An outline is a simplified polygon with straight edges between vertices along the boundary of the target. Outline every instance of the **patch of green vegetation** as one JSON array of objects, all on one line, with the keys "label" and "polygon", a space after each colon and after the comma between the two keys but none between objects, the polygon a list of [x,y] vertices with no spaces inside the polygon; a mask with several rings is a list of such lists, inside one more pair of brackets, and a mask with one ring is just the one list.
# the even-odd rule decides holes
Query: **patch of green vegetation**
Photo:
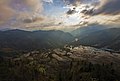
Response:
[{"label": "patch of green vegetation", "polygon": [[78,61],[60,62],[56,63],[51,61],[51,62],[42,63],[38,60],[33,60],[25,59],[25,58],[20,60],[6,59],[2,59],[1,57],[0,62],[0,81],[120,81],[120,69],[116,67],[117,66],[112,63],[110,64],[101,64],[103,65],[97,64],[93,64],[89,62],[85,61]]}]

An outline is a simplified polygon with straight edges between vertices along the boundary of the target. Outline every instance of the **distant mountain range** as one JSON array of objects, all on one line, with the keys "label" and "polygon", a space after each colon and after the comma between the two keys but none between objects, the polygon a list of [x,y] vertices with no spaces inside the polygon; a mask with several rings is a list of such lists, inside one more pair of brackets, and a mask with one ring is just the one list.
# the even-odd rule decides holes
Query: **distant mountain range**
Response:
[{"label": "distant mountain range", "polygon": [[30,32],[32,31],[27,31],[15,29],[15,30],[0,31],[0,49],[7,49],[11,48],[9,49],[20,50],[32,50],[48,48],[52,48],[63,47],[64,45],[69,43],[74,40],[74,38],[71,34],[61,31],[54,30],[46,31],[34,31]]},{"label": "distant mountain range", "polygon": [[[109,28],[101,25],[97,25],[95,24],[87,27],[83,27],[78,29],[71,32],[70,33],[57,30],[41,31],[43,30],[35,31],[27,31],[15,29],[13,30],[0,31],[0,50],[33,50],[57,48],[63,47],[68,44],[72,45],[77,46],[81,45],[90,46],[106,50],[110,51],[109,50],[120,52],[120,28]],[[77,39],[76,41],[74,40]]]},{"label": "distant mountain range", "polygon": [[95,24],[91,24],[91,25],[78,28],[79,29],[74,30],[71,32],[70,32],[72,35],[78,37],[76,36],[80,37],[85,34],[86,35],[91,33],[94,32],[102,30],[109,28],[103,25]]},{"label": "distant mountain range", "polygon": [[[109,29],[104,29],[97,31],[96,31],[89,33],[85,33],[86,31],[82,33],[81,34],[76,36],[78,39],[78,41],[71,43],[75,45],[80,45],[80,44],[84,45],[91,46],[99,48],[106,49],[110,50],[111,48],[111,50],[120,51],[120,28],[107,28]],[[76,31],[78,31],[77,29]]]}]

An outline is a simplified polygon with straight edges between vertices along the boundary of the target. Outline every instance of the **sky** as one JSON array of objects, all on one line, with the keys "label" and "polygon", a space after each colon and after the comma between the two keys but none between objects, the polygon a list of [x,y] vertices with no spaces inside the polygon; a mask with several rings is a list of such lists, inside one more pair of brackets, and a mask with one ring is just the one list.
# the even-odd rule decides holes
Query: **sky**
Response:
[{"label": "sky", "polygon": [[77,28],[87,26],[93,24],[97,24],[109,26],[114,27],[120,27],[120,0],[0,0],[0,29],[16,29],[35,30],[56,30],[71,31],[77,29]]}]

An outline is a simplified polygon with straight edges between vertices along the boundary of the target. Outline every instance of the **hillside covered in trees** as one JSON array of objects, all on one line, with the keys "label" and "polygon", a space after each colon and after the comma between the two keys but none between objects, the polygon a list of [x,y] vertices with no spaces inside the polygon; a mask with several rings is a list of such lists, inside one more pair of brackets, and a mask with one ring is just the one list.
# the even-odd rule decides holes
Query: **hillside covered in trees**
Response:
[{"label": "hillside covered in trees", "polygon": [[34,51],[16,56],[12,57],[0,57],[0,81],[120,81],[120,58],[120,54],[103,51],[95,48],[89,47],[79,46],[81,47],[65,47],[61,49],[48,50],[38,51]]}]

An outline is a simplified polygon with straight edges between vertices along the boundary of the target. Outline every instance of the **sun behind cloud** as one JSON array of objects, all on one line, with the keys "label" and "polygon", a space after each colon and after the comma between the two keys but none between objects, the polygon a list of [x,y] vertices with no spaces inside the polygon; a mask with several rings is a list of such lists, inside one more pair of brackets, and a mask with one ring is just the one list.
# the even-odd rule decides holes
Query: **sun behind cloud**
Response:
[{"label": "sun behind cloud", "polygon": [[66,30],[73,30],[79,27],[82,27],[97,22],[98,24],[118,26],[119,25],[120,13],[120,1],[118,0],[112,1],[114,0],[8,0],[1,0],[0,3],[0,12],[1,10],[0,17],[0,29],[6,28],[8,27],[12,29],[24,29],[28,30],[30,29],[34,30],[39,29],[43,29],[48,30],[46,29],[53,30],[51,29]]}]

